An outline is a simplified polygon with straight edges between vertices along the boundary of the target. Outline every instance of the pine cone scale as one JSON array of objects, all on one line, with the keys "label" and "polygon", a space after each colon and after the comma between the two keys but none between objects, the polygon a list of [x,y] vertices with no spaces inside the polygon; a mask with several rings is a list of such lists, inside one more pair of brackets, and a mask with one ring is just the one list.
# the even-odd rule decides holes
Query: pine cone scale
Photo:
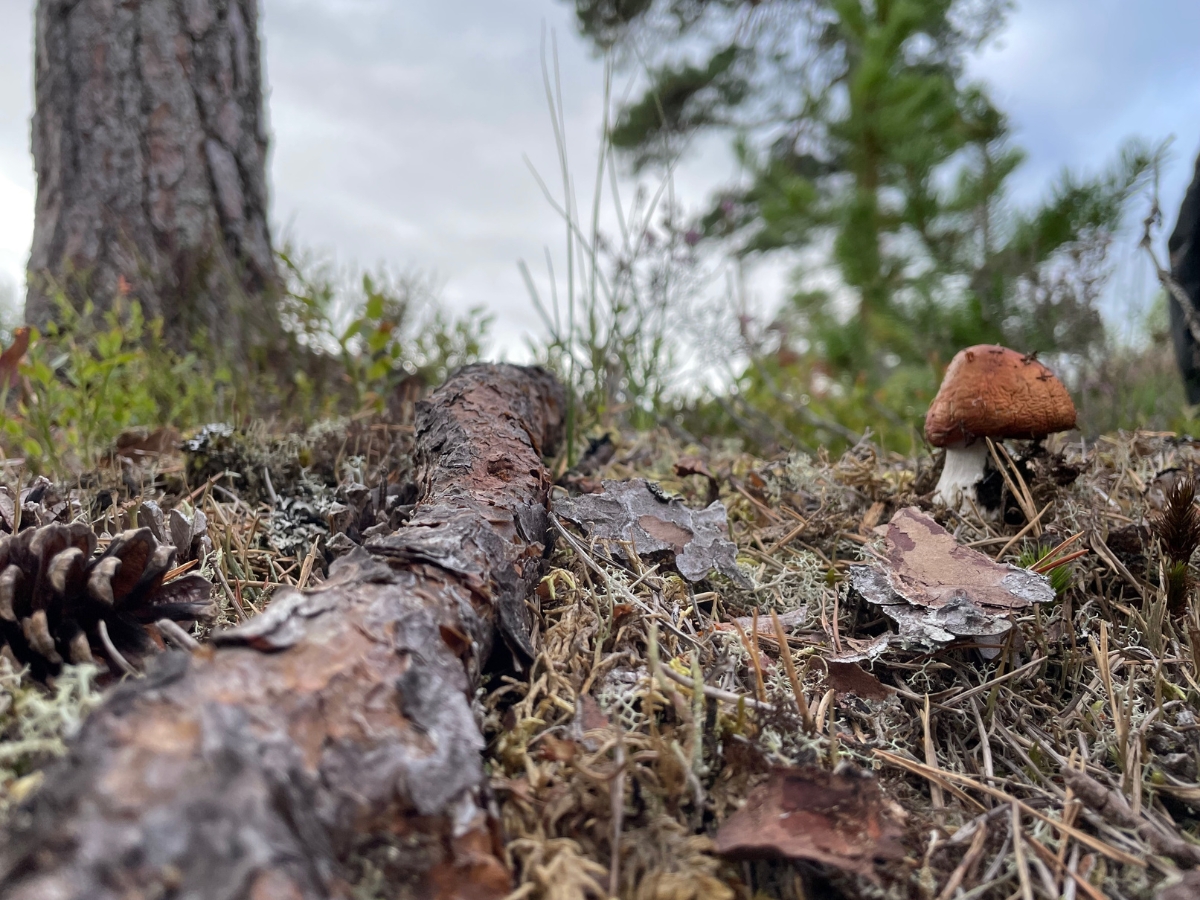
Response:
[{"label": "pine cone scale", "polygon": [[176,547],[160,542],[149,528],[134,529],[113,537],[101,555],[95,556],[97,540],[89,526],[53,523],[0,538],[0,639],[5,645],[4,652],[32,668],[37,678],[54,674],[67,658],[74,663],[107,662],[110,672],[124,671],[127,665],[138,666],[144,658],[162,648],[147,626],[164,618],[182,622],[211,619],[216,611],[210,599],[212,584],[196,573],[164,584],[176,556]]}]

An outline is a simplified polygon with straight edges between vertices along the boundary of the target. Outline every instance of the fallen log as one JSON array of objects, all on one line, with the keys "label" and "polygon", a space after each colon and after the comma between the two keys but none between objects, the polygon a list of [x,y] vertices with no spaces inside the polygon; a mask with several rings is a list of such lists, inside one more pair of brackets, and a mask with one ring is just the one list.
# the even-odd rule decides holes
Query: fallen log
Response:
[{"label": "fallen log", "polygon": [[560,386],[542,369],[479,365],[461,370],[419,407],[417,423],[417,471],[422,499],[407,526],[336,563],[327,581],[308,591],[281,591],[264,613],[193,653],[165,653],[145,678],[123,684],[89,718],[64,759],[47,770],[43,787],[13,815],[0,851],[0,895],[25,900],[182,897],[300,900],[349,896],[345,859],[383,846],[391,897],[501,897],[511,886],[484,798],[480,735],[469,699],[499,631],[519,655],[530,650],[525,595],[539,576],[547,534],[547,477],[540,458],[558,441],[564,406]]}]

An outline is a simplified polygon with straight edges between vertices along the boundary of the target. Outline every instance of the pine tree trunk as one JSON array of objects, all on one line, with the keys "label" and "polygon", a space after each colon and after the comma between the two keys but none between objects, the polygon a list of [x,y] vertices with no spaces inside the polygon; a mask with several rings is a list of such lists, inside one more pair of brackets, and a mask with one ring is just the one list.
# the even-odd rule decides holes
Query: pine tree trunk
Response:
[{"label": "pine tree trunk", "polygon": [[408,525],[339,560],[329,580],[305,592],[282,590],[263,613],[191,654],[169,653],[146,678],[124,683],[90,716],[64,759],[46,771],[45,783],[12,817],[0,843],[0,896],[17,900],[116,900],[137,897],[314,900],[349,897],[345,861],[356,854],[377,861],[394,898],[498,900],[512,887],[486,803],[481,736],[471,701],[498,632],[526,662],[534,655],[525,598],[542,574],[542,556],[552,541],[547,507],[549,479],[541,458],[560,438],[565,404],[561,387],[546,371],[503,365],[464,367],[417,409],[416,476],[423,495]]},{"label": "pine tree trunk", "polygon": [[[1200,310],[1200,158],[1197,158],[1194,178],[1184,198],[1176,225],[1168,244],[1171,275],[1191,301],[1193,310]],[[1200,404],[1200,346],[1188,326],[1186,316],[1177,298],[1169,294],[1168,299],[1172,340],[1178,365],[1183,379],[1189,404]]]},{"label": "pine tree trunk", "polygon": [[170,343],[184,349],[197,339],[211,351],[236,359],[277,329],[274,302],[278,281],[269,234],[265,164],[267,143],[257,22],[257,0],[37,0],[35,30],[35,112],[32,125],[32,146],[38,183],[26,318],[39,326],[56,317],[56,294],[63,291],[77,306],[86,296],[102,311],[123,296],[140,301],[146,316],[162,316]]}]

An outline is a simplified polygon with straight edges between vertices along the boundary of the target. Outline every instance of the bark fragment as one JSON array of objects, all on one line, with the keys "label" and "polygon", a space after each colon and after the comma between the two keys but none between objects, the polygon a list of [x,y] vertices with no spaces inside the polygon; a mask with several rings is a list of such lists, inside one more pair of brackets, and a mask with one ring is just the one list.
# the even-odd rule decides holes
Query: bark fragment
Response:
[{"label": "bark fragment", "polygon": [[603,491],[557,501],[554,512],[583,528],[591,538],[632,542],[637,553],[647,558],[664,558],[674,564],[680,573],[691,582],[698,582],[713,572],[721,573],[743,588],[751,584],[736,566],[737,547],[730,539],[724,504],[715,499],[703,510],[691,510],[679,499],[666,496],[657,485],[641,478],[624,482],[604,480]]},{"label": "bark fragment", "polygon": [[877,564],[851,567],[851,582],[855,590],[869,602],[877,605],[897,623],[900,641],[937,648],[965,637],[994,643],[1012,628],[1011,615],[1036,603],[1053,601],[1055,592],[1045,576],[1011,565],[999,563],[973,549],[961,545],[930,517],[913,507],[899,510],[886,528],[885,550]]},{"label": "bark fragment", "polygon": [[877,862],[903,857],[902,831],[895,808],[886,804],[874,777],[845,765],[833,773],[811,767],[774,770],[770,780],[751,791],[744,805],[722,825],[715,838],[717,853],[737,859],[781,857],[816,862],[859,874],[878,883]]},{"label": "bark fragment", "polygon": [[453,376],[418,412],[417,477],[424,495],[410,523],[393,537],[385,560],[359,550],[339,561],[329,580],[310,591],[281,594],[262,616],[219,637],[215,648],[165,654],[148,678],[123,685],[91,716],[65,759],[47,773],[44,788],[16,813],[0,853],[0,894],[15,898],[110,898],[144,896],[325,898],[349,895],[342,862],[353,852],[387,843],[397,896],[500,897],[510,886],[480,794],[482,741],[468,699],[490,650],[499,610],[519,603],[540,574],[540,558],[547,542],[546,477],[541,461],[561,432],[562,390],[542,369],[473,365]]}]

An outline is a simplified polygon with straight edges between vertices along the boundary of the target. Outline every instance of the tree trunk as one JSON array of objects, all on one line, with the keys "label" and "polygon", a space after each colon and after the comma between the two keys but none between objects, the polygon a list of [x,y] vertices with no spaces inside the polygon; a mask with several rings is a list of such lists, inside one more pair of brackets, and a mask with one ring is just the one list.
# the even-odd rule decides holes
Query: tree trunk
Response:
[{"label": "tree trunk", "polygon": [[32,146],[38,183],[26,313],[27,321],[41,326],[56,316],[55,294],[63,291],[77,305],[88,297],[102,311],[123,296],[139,300],[147,316],[162,316],[169,342],[183,350],[198,341],[210,351],[236,360],[278,327],[273,300],[279,283],[269,235],[265,164],[267,141],[255,0],[38,0],[35,16],[35,112],[32,125]]},{"label": "tree trunk", "polygon": [[[1185,196],[1176,225],[1168,244],[1171,276],[1190,300],[1193,310],[1200,310],[1200,158],[1198,158],[1194,178]],[[1184,383],[1189,404],[1200,404],[1200,346],[1188,326],[1186,317],[1178,299],[1168,291],[1171,332],[1176,358]]]},{"label": "tree trunk", "polygon": [[564,398],[554,379],[540,369],[480,365],[462,370],[418,408],[416,454],[422,498],[409,525],[344,559],[326,582],[308,591],[280,593],[262,615],[214,639],[218,647],[165,655],[149,677],[120,686],[87,721],[65,759],[47,771],[44,786],[16,813],[0,852],[0,894],[13,900],[154,897],[305,900],[348,896],[344,862],[355,853],[378,859],[393,897],[490,898],[503,896],[511,887],[483,794],[482,740],[470,705],[498,627],[513,645],[530,647],[525,595],[539,578],[549,523],[546,507],[549,479],[540,459],[561,433]]}]

